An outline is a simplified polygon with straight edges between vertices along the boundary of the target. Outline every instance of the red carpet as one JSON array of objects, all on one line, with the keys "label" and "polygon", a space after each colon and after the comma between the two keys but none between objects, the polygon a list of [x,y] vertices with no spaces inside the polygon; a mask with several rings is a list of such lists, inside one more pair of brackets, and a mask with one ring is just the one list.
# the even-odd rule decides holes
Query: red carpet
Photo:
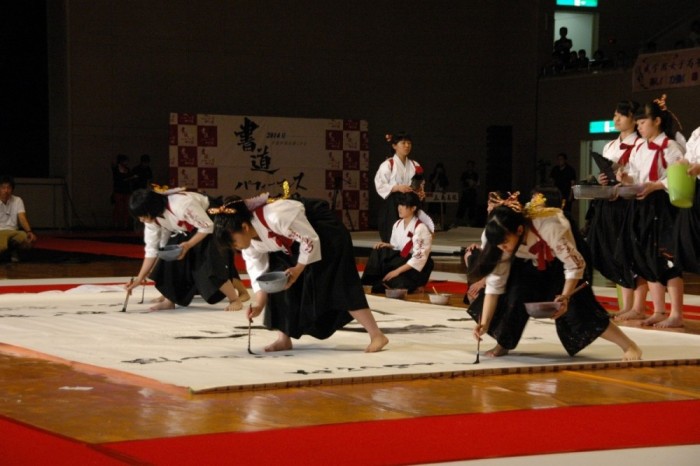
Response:
[{"label": "red carpet", "polygon": [[37,249],[45,249],[57,251],[93,254],[140,259],[142,259],[144,254],[144,245],[109,242],[103,242],[98,240],[76,239],[69,239],[58,237],[47,236],[41,238],[34,247]]},{"label": "red carpet", "polygon": [[7,466],[33,465],[73,466],[77,464],[86,465],[122,465],[126,462],[117,460],[115,455],[107,456],[100,452],[93,449],[91,445],[71,439],[0,416],[0,463]]},{"label": "red carpet", "polygon": [[[94,240],[86,239],[72,239],[61,237],[46,236],[36,243],[35,248],[56,251],[111,256],[138,259],[143,259],[144,253],[144,244],[121,243],[110,241],[99,241],[98,236]],[[245,264],[240,254],[235,254],[234,260],[237,270],[241,271],[245,271]]]},{"label": "red carpet", "polygon": [[3,453],[3,465],[58,464],[118,464],[119,459],[128,464],[176,465],[181,464],[279,464],[280,459],[293,464],[327,464],[331,462],[337,465],[408,464],[487,458],[628,448],[695,444],[700,443],[700,400],[599,406],[588,406],[425,417],[408,419],[349,423],[244,433],[226,433],[130,441],[92,445],[93,451],[86,444],[74,441],[0,417],[0,449]]}]

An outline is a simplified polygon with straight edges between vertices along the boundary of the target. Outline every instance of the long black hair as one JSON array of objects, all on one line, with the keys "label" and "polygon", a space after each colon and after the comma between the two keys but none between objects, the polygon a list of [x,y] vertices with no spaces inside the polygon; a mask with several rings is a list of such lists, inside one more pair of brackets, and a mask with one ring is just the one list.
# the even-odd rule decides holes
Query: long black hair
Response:
[{"label": "long black hair", "polygon": [[218,213],[214,214],[214,237],[219,245],[228,248],[232,248],[232,242],[231,233],[237,233],[242,231],[244,223],[250,225],[253,215],[243,200],[239,196],[233,195],[224,199],[223,210]]},{"label": "long black hair", "polygon": [[168,201],[167,196],[148,189],[136,189],[131,195],[129,201],[129,211],[132,216],[136,218],[141,217],[145,217],[156,218],[162,215],[167,207]]},{"label": "long black hair", "polygon": [[639,108],[635,114],[635,118],[636,120],[648,118],[654,119],[658,117],[660,120],[660,129],[665,135],[671,139],[674,139],[676,134],[679,129],[680,124],[673,113],[666,108],[666,97],[664,94],[661,99],[656,99]]},{"label": "long black hair", "polygon": [[414,192],[407,192],[405,193],[397,193],[399,194],[396,199],[396,205],[402,205],[408,207],[416,207],[414,214],[416,217],[421,209],[422,203],[418,195]]},{"label": "long black hair", "polygon": [[506,241],[508,234],[517,234],[519,227],[523,227],[528,226],[529,222],[522,212],[517,212],[510,208],[505,206],[498,206],[493,209],[489,215],[484,229],[484,233],[486,238],[486,243],[474,264],[470,264],[469,270],[467,272],[467,279],[468,283],[473,283],[490,274],[496,267],[502,258],[503,252],[498,246],[502,244]]},{"label": "long black hair", "polygon": [[[636,117],[640,110],[640,105],[637,101],[629,100],[621,100],[616,104],[615,112],[628,117],[636,121]],[[635,125],[635,129],[634,133],[639,137],[641,137]]]},{"label": "long black hair", "polygon": [[638,102],[630,100],[622,100],[617,103],[615,110],[619,114],[634,118],[638,111],[639,111],[640,105]]}]

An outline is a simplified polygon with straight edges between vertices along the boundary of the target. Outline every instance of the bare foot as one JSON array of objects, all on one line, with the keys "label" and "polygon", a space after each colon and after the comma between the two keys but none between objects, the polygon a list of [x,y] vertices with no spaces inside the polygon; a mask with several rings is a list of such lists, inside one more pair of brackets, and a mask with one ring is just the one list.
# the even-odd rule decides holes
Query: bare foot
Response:
[{"label": "bare foot", "polygon": [[243,302],[250,300],[250,295],[247,290],[245,286],[243,284],[239,279],[232,279],[231,281],[234,287],[238,294],[240,300]]},{"label": "bare foot", "polygon": [[175,304],[171,301],[163,297],[162,301],[161,301],[154,305],[149,308],[149,310],[154,311],[166,310],[175,309]]},{"label": "bare foot", "polygon": [[684,328],[683,318],[679,316],[670,316],[662,321],[658,322],[653,325],[656,328]]},{"label": "bare foot", "polygon": [[161,296],[154,298],[149,301],[152,303],[160,303],[164,301],[165,299],[165,297],[161,295]]},{"label": "bare foot", "polygon": [[655,313],[651,316],[645,319],[642,323],[643,326],[653,326],[658,323],[664,320],[665,320],[665,313],[659,312],[653,312]]},{"label": "bare foot", "polygon": [[241,302],[245,302],[250,300],[250,294],[246,291],[245,290],[242,294],[239,290],[239,299]]},{"label": "bare foot", "polygon": [[389,340],[383,333],[373,338],[372,338],[370,343],[365,350],[365,352],[370,353],[381,351],[383,347],[387,345]]},{"label": "bare foot", "polygon": [[224,308],[224,311],[230,312],[231,311],[240,311],[243,307],[243,306],[240,299],[238,299],[234,301],[230,301],[228,305]]},{"label": "bare foot", "polygon": [[624,351],[622,361],[632,361],[641,360],[642,352],[640,348],[633,342],[631,346],[630,346]]},{"label": "bare foot", "polygon": [[290,338],[285,336],[280,336],[276,341],[269,345],[264,348],[264,352],[270,352],[291,350],[293,347],[292,342]]},{"label": "bare foot", "polygon": [[615,315],[614,320],[618,322],[621,322],[633,320],[643,320],[647,318],[646,313],[633,309],[629,309],[631,310],[624,311]]},{"label": "bare foot", "polygon": [[498,357],[507,355],[510,351],[497,344],[495,347],[489,350],[484,353],[485,356],[494,357]]}]

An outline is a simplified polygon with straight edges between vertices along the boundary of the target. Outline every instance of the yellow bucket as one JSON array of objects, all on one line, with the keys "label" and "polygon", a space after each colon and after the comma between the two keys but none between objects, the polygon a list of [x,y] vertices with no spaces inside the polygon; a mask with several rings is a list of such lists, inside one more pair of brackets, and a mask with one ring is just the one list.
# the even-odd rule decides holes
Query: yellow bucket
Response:
[{"label": "yellow bucket", "polygon": [[689,166],[686,164],[677,163],[668,167],[667,171],[668,185],[668,190],[671,204],[680,208],[692,208],[695,192],[696,178],[686,174]]}]

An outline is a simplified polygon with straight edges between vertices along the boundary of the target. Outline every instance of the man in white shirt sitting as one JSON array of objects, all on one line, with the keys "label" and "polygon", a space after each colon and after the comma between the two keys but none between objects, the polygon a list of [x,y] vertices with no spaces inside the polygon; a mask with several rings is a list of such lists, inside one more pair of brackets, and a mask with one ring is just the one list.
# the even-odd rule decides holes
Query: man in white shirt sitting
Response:
[{"label": "man in white shirt sitting", "polygon": [[[26,249],[30,248],[37,238],[32,231],[26,215],[24,204],[21,198],[13,195],[15,186],[14,179],[9,176],[0,176],[0,256],[3,256],[8,249],[10,253],[10,258],[12,262],[18,262],[19,258],[17,254],[17,249]],[[18,229],[21,225],[22,230]]]}]

